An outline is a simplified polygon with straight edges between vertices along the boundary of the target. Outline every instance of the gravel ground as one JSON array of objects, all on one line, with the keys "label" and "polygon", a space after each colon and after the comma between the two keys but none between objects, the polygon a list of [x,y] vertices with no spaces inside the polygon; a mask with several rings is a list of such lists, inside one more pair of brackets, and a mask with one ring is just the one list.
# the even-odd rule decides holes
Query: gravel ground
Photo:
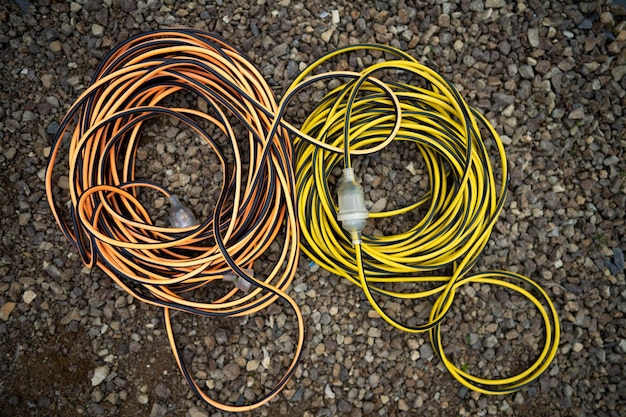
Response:
[{"label": "gravel ground", "polygon": [[[0,239],[0,416],[220,416],[226,414],[204,406],[188,388],[171,355],[160,311],[131,299],[98,270],[86,270],[56,226],[48,209],[42,178],[55,126],[85,86],[101,58],[114,44],[142,31],[169,26],[188,26],[211,30],[244,49],[279,95],[304,65],[319,55],[349,43],[377,41],[404,49],[455,82],[470,104],[484,112],[503,136],[511,167],[510,195],[504,211],[478,268],[505,268],[536,278],[553,297],[562,321],[562,340],[556,360],[541,379],[515,394],[492,398],[465,390],[446,371],[423,336],[399,333],[371,312],[361,292],[302,259],[292,290],[306,317],[307,342],[301,367],[277,400],[249,415],[286,416],[334,416],[405,415],[626,416],[626,318],[626,289],[623,254],[626,249],[626,148],[624,108],[626,97],[626,2],[507,2],[503,0],[425,1],[328,1],[258,0],[246,1],[104,0],[50,1],[18,0],[0,4],[0,168]],[[238,320],[198,320],[180,314],[173,318],[193,374],[224,401],[237,401],[242,384],[275,382],[280,369],[264,370],[270,354],[274,361],[287,361],[294,342],[293,317],[287,306],[278,304],[259,314]],[[527,302],[509,293],[485,286],[464,287],[445,323],[445,344],[457,364],[478,375],[493,376],[519,371],[535,356],[542,341],[541,319]],[[188,189],[193,202],[220,172],[212,171],[212,153],[193,144],[193,139],[173,126],[147,132],[141,173],[155,177],[183,160],[192,160],[171,182]],[[413,150],[394,144],[378,158],[361,161],[368,204],[391,208],[424,187],[405,167],[418,158]],[[410,318],[429,310],[425,304],[387,306]],[[377,225],[383,232],[403,229],[412,218]],[[307,96],[293,116],[298,117],[311,108]]]}]

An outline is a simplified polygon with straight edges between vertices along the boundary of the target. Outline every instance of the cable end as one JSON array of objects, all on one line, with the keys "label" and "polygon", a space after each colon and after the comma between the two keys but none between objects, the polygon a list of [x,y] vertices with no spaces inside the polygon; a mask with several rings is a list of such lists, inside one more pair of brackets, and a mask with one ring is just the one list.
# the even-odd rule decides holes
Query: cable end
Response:
[{"label": "cable end", "polygon": [[169,218],[171,226],[175,228],[185,228],[193,226],[197,226],[199,223],[196,219],[192,212],[189,208],[182,205],[180,201],[176,196],[172,194],[169,198],[171,206],[169,212]]},{"label": "cable end", "polygon": [[343,173],[342,182],[338,189],[338,195],[339,211],[337,215],[337,220],[342,222],[342,226],[350,235],[353,245],[361,243],[361,232],[365,226],[369,213],[365,207],[364,192],[362,187],[357,183],[353,168],[344,168]]}]

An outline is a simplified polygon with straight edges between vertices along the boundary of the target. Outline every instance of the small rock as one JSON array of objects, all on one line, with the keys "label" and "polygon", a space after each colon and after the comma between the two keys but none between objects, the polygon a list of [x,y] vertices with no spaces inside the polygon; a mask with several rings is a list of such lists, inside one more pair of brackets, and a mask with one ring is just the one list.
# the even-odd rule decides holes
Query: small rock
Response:
[{"label": "small rock", "polygon": [[577,342],[573,344],[572,349],[573,352],[579,352],[583,350],[584,346],[582,343],[578,342]]},{"label": "small rock", "polygon": [[600,20],[604,25],[609,26],[613,26],[615,23],[612,13],[608,12],[604,12],[600,14]]},{"label": "small rock", "polygon": [[539,144],[539,148],[546,152],[547,155],[551,155],[555,153],[556,149],[554,145],[551,141],[547,140],[541,140]]},{"label": "small rock", "polygon": [[162,405],[158,403],[154,403],[151,410],[150,415],[150,417],[162,417],[166,416],[167,412],[167,408]]},{"label": "small rock", "polygon": [[332,16],[332,24],[336,25],[340,23],[340,15],[338,10],[337,9],[333,9],[331,14]]},{"label": "small rock", "polygon": [[22,297],[23,301],[27,304],[30,304],[37,296],[37,295],[34,291],[30,290],[26,290],[28,291],[25,291]]},{"label": "small rock", "polygon": [[[82,5],[76,2],[72,2],[70,5],[70,10],[72,13],[76,13],[80,11],[82,9]],[[124,1],[122,0],[122,4]]]},{"label": "small rock", "polygon": [[114,405],[116,404],[119,398],[119,394],[115,392],[111,392],[110,394],[106,396],[105,400]]},{"label": "small rock", "polygon": [[485,341],[484,343],[485,347],[489,348],[493,348],[494,347],[498,344],[498,340],[494,335],[490,335]]},{"label": "small rock", "polygon": [[332,28],[326,31],[321,34],[321,38],[324,42],[328,43],[330,40],[334,32],[334,28]]},{"label": "small rock", "polygon": [[287,65],[287,77],[291,80],[295,79],[299,72],[299,66],[297,62],[293,60],[290,60]]},{"label": "small rock", "polygon": [[581,106],[571,111],[568,116],[568,119],[575,120],[579,120],[584,118],[584,108]]},{"label": "small rock", "polygon": [[350,411],[352,408],[352,407],[348,402],[344,400],[340,400],[338,403],[337,408],[341,415],[347,415]]},{"label": "small rock", "polygon": [[611,70],[611,74],[612,76],[614,81],[619,82],[620,82],[626,73],[626,65],[618,65],[620,66],[616,66]]},{"label": "small rock", "polygon": [[190,417],[208,417],[208,413],[196,407],[193,407],[188,410]]},{"label": "small rock", "polygon": [[66,176],[61,176],[58,181],[58,186],[62,189],[69,189],[69,178]]},{"label": "small rock", "polygon": [[519,67],[519,72],[521,77],[525,79],[532,80],[534,77],[534,72],[531,66],[529,65],[523,65]]},{"label": "small rock", "polygon": [[246,371],[251,372],[252,372],[256,371],[260,364],[260,361],[255,359],[248,361],[246,365]]},{"label": "small rock", "polygon": [[290,401],[295,402],[299,401],[301,399],[304,392],[304,387],[300,386],[295,392],[291,398],[289,398]]},{"label": "small rock", "polygon": [[584,30],[588,30],[592,29],[593,25],[593,20],[590,18],[585,18],[587,19],[583,19],[578,26],[579,29]]},{"label": "small rock", "polygon": [[539,33],[538,28],[529,28],[527,34],[528,39],[530,46],[531,46],[535,48],[539,47]]},{"label": "small rock", "polygon": [[96,20],[104,27],[106,27],[108,23],[108,12],[106,8],[100,8],[97,12],[96,10],[95,16]]},{"label": "small rock", "polygon": [[147,404],[149,400],[149,397],[145,394],[141,394],[137,396],[137,401],[141,404]]},{"label": "small rock", "polygon": [[31,7],[33,7],[32,3],[26,0],[15,0],[16,5],[17,5],[24,14],[29,14],[30,12]]},{"label": "small rock", "polygon": [[54,76],[50,74],[45,74],[41,76],[41,81],[44,88],[48,88],[52,87],[54,79]]},{"label": "small rock", "polygon": [[486,8],[500,8],[505,7],[507,3],[506,0],[486,0],[485,5]]},{"label": "small rock", "polygon": [[236,379],[239,377],[240,373],[240,367],[237,363],[233,362],[230,363],[224,366],[223,370],[224,376],[227,380],[231,381]]},{"label": "small rock", "polygon": [[53,121],[48,127],[46,130],[47,133],[51,135],[56,135],[60,127],[59,123],[57,121]]},{"label": "small rock", "polygon": [[104,33],[104,28],[102,25],[94,23],[95,24],[92,24],[91,30],[92,34],[96,37],[102,37]]},{"label": "small rock", "polygon": [[1,307],[0,308],[0,317],[3,321],[7,321],[10,315],[14,309],[16,305],[14,302],[7,302]]},{"label": "small rock", "polygon": [[622,352],[626,353],[626,339],[621,339],[618,346],[622,351]]},{"label": "small rock", "polygon": [[385,208],[387,204],[387,199],[385,198],[381,198],[375,203],[374,203],[370,209],[370,212],[374,212],[374,213],[383,211]]},{"label": "small rock", "polygon": [[169,398],[171,395],[171,391],[168,386],[163,383],[159,383],[155,388],[154,392],[155,392],[156,396],[160,398],[165,399]]},{"label": "small rock", "polygon": [[378,338],[381,337],[382,333],[381,330],[375,327],[371,327],[368,331],[368,337]]},{"label": "small rock", "polygon": [[430,344],[426,343],[421,346],[420,347],[419,351],[420,353],[420,357],[429,362],[433,359],[434,355],[434,352]]},{"label": "small rock", "polygon": [[127,13],[134,12],[137,8],[137,4],[136,0],[121,0],[120,5],[122,11]]},{"label": "small rock", "polygon": [[51,278],[57,279],[61,278],[62,274],[60,270],[53,264],[48,264],[44,269],[48,274]]},{"label": "small rock", "polygon": [[12,158],[16,155],[17,149],[13,146],[9,148],[4,152],[5,159],[6,158],[9,160],[14,159]]},{"label": "small rock", "polygon": [[363,17],[359,17],[356,21],[355,24],[356,28],[360,31],[364,31],[368,29],[367,23]]},{"label": "small rock", "polygon": [[[568,72],[575,68],[577,65],[576,61],[571,57],[562,60],[558,63],[557,67],[561,70],[565,72]],[[554,76],[551,78],[554,79]]]},{"label": "small rock", "polygon": [[281,43],[273,48],[272,52],[275,57],[280,57],[287,54],[289,51],[289,47],[287,43]]},{"label": "small rock", "polygon": [[332,390],[329,384],[326,384],[324,391],[325,396],[330,399],[334,399],[336,396],[334,392]]},{"label": "small rock", "polygon": [[609,166],[617,164],[620,160],[620,159],[617,155],[613,155],[609,157],[604,159],[603,164],[607,166]]},{"label": "small rock", "polygon": [[50,50],[55,53],[62,51],[63,44],[62,43],[60,40],[54,40],[56,41],[52,41],[49,45]]},{"label": "small rock", "polygon": [[402,411],[409,411],[410,409],[409,405],[407,403],[404,399],[400,399],[398,402],[398,408]]},{"label": "small rock", "polygon": [[38,407],[41,408],[47,409],[49,408],[51,404],[51,400],[46,396],[40,396],[37,403]]},{"label": "small rock", "polygon": [[614,263],[620,272],[623,272],[625,268],[624,258],[624,254],[622,250],[619,248],[614,248]]},{"label": "small rock", "polygon": [[259,36],[260,32],[257,25],[254,21],[251,21],[250,24],[250,29],[252,33],[255,38]]},{"label": "small rock", "polygon": [[94,371],[93,377],[91,379],[92,386],[96,386],[103,382],[109,374],[110,370],[109,366],[104,365],[96,368]]},{"label": "small rock", "polygon": [[443,28],[446,28],[450,26],[450,20],[451,22],[450,15],[448,14],[440,14],[438,20],[438,25]]}]

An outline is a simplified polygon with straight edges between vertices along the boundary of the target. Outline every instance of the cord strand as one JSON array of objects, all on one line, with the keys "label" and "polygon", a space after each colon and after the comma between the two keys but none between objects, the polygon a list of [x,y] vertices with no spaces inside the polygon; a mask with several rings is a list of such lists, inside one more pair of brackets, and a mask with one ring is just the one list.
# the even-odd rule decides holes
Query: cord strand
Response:
[{"label": "cord strand", "polygon": [[[374,63],[327,93],[318,103],[298,131],[294,129],[298,207],[303,252],[320,266],[360,287],[371,306],[383,319],[398,329],[412,333],[429,332],[432,346],[454,378],[469,389],[488,394],[506,394],[517,390],[539,377],[555,357],[560,337],[558,315],[548,295],[531,279],[515,273],[497,270],[477,273],[472,271],[487,243],[492,230],[503,208],[507,193],[508,177],[506,154],[498,133],[485,117],[466,103],[454,86],[437,73],[403,52],[385,46],[364,44],[346,47],[322,57],[308,67],[293,83],[287,93],[300,90],[307,82],[307,76],[318,79],[345,78],[342,72],[330,72],[314,75],[316,69],[337,55],[372,49],[394,55],[394,59]],[[492,380],[471,375],[454,365],[446,356],[442,342],[441,324],[450,310],[459,287],[471,283],[476,283],[500,286],[522,295],[537,308],[544,322],[545,345],[535,361],[523,372],[511,377]],[[374,219],[390,218],[422,207],[425,213],[408,231],[377,237],[364,233],[358,242],[337,221],[338,209],[330,190],[332,172],[336,166],[351,168],[350,155],[367,155],[377,152],[394,140],[416,146],[423,159],[429,178],[429,188],[422,197],[404,207],[368,215]],[[383,308],[385,299],[423,300],[434,297],[429,318],[419,325],[409,325]],[[373,75],[400,72],[411,75],[414,83],[380,82]],[[390,284],[420,284],[433,283],[434,288],[427,290],[389,290]],[[500,177],[499,184],[486,143],[489,138],[497,150],[495,161]]]},{"label": "cord strand", "polygon": [[[195,393],[210,405],[231,412],[247,411],[261,406],[276,396],[296,370],[304,344],[304,322],[298,305],[286,292],[295,275],[299,254],[299,226],[296,220],[295,180],[292,169],[292,146],[287,130],[272,116],[279,111],[272,91],[259,73],[242,53],[214,35],[191,29],[170,29],[152,32],[132,38],[117,46],[98,67],[90,85],[68,112],[54,141],[46,177],[47,197],[54,216],[67,238],[78,250],[87,266],[97,265],[123,289],[141,301],[163,308],[167,335],[178,366]],[[206,317],[239,317],[260,311],[280,299],[294,310],[297,340],[291,360],[274,387],[267,389],[251,404],[232,405],[219,402],[204,391],[189,372],[181,354],[171,322],[173,310]],[[208,145],[218,158],[223,178],[213,213],[197,225],[180,228],[158,226],[138,197],[148,188],[169,198],[172,193],[162,186],[136,178],[136,159],[142,127],[153,118],[173,118]],[[68,144],[70,207],[69,221],[63,214],[62,203],[54,189],[56,160]],[[194,290],[222,281],[231,272],[251,286],[248,292],[234,288],[212,300],[195,296]],[[247,272],[280,236],[284,236],[280,252],[265,277]],[[166,105],[168,98],[182,91],[205,101],[210,111],[206,113],[194,108]],[[222,144],[205,126],[217,129],[227,140]],[[245,134],[236,133],[230,120],[236,120],[245,130]],[[249,162],[244,162],[242,153],[247,153]]]}]

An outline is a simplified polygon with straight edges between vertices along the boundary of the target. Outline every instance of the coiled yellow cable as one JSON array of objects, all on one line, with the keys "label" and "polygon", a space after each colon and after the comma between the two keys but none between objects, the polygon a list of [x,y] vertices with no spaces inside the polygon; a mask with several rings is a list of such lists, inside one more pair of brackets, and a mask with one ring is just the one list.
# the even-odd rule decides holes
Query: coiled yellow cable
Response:
[{"label": "coiled yellow cable", "polygon": [[[390,324],[406,332],[429,331],[433,347],[453,376],[468,388],[487,394],[502,394],[515,391],[538,377],[548,366],[556,354],[560,333],[557,313],[548,295],[533,281],[521,275],[503,271],[470,273],[486,244],[506,198],[508,175],[504,147],[495,129],[479,112],[469,106],[454,87],[441,76],[402,51],[379,45],[356,45],[341,49],[321,58],[307,68],[294,82],[285,96],[286,101],[315,80],[349,78],[324,97],[301,126],[296,143],[296,178],[298,194],[298,213],[303,251],[319,265],[361,287],[373,308]],[[440,323],[450,309],[459,286],[473,282],[503,286],[528,298],[539,310],[545,325],[545,344],[537,359],[526,371],[508,378],[492,380],[472,376],[447,360],[441,341]],[[394,216],[424,207],[426,213],[415,225],[405,232],[387,236],[362,235],[362,243],[355,242],[336,220],[338,209],[330,192],[329,179],[334,168],[340,164],[351,169],[350,155],[377,152],[393,140],[409,142],[417,146],[426,164],[431,186],[424,196],[406,207],[368,215],[374,219]],[[330,72],[307,78],[316,68],[336,55],[362,50],[373,49],[394,55],[395,59],[376,63],[358,73]],[[382,309],[374,294],[401,299],[420,299],[436,296],[428,321],[418,326],[405,325]],[[433,282],[438,285],[431,290],[403,292],[385,289],[384,284]],[[414,83],[381,82],[375,76],[385,71],[403,71],[418,80]],[[499,183],[481,132],[481,126],[495,144],[500,178]],[[445,268],[451,268],[451,274],[445,274]]]}]

